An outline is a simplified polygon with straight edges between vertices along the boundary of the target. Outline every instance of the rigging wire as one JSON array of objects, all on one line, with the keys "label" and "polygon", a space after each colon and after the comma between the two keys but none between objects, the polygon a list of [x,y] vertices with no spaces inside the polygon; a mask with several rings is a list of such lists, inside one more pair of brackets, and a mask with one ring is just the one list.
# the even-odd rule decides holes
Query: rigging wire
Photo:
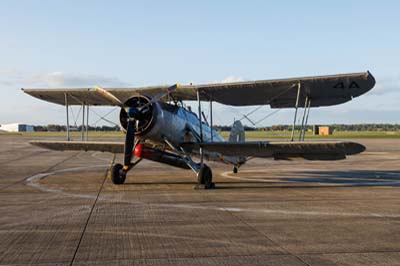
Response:
[{"label": "rigging wire", "polygon": [[77,127],[77,121],[79,118],[82,108],[82,106],[81,106],[78,111],[77,116],[76,114],[76,118],[74,122],[74,126]]},{"label": "rigging wire", "polygon": [[246,118],[249,119],[248,116],[254,113],[263,107],[265,105],[261,105],[259,106],[246,114],[243,114],[243,116],[240,120],[239,118],[240,121]]},{"label": "rigging wire", "polygon": [[92,108],[91,110],[94,114],[98,116],[100,118],[93,124],[97,124],[100,120],[102,120],[109,123],[110,124],[117,126],[119,126],[119,124],[112,121],[106,118],[106,117],[112,113],[117,109],[119,108],[117,107],[116,107],[110,111],[105,115],[103,116],[99,114],[95,111]]},{"label": "rigging wire", "polygon": [[[75,115],[73,109],[72,105],[71,107],[70,105],[68,109],[71,111],[72,115],[72,120],[74,121],[77,121],[75,119]],[[76,122],[74,124],[74,126],[76,126]]]},{"label": "rigging wire", "polygon": [[[246,114],[244,114],[240,112],[233,107],[232,106],[228,106],[232,111],[242,116],[239,120],[242,121],[243,119],[247,119],[253,126],[255,126],[270,116],[278,112],[279,111],[275,111],[270,114],[269,114],[262,119],[256,122],[252,121],[248,116],[254,113],[260,109],[264,106],[269,104],[278,98],[286,93],[290,90],[296,87],[297,83],[296,83],[276,95],[270,99],[264,104],[257,107],[251,111]],[[211,96],[206,94],[209,99],[213,99],[217,101],[218,103],[218,98],[214,96]]]},{"label": "rigging wire", "polygon": [[256,125],[262,122],[269,117],[277,113],[283,109],[278,109],[268,114],[261,119],[254,123],[256,123]]},{"label": "rigging wire", "polygon": [[98,114],[98,113],[93,110],[90,111],[92,111],[100,118],[92,124],[96,124],[100,121],[104,119],[102,118],[105,118],[115,111],[116,109],[117,111],[118,107],[116,107],[114,108],[108,112],[104,115],[102,116]]}]

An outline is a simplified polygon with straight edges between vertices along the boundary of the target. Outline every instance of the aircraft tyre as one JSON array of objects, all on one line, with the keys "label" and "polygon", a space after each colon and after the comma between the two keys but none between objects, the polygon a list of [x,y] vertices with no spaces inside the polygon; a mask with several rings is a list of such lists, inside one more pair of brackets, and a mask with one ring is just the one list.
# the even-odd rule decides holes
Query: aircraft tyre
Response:
[{"label": "aircraft tyre", "polygon": [[235,166],[233,168],[233,173],[236,174],[238,173],[238,168],[239,167]]},{"label": "aircraft tyre", "polygon": [[111,177],[113,184],[119,185],[117,184],[123,184],[125,181],[126,177],[126,173],[122,170],[123,166],[120,164],[114,164],[112,167]]},{"label": "aircraft tyre", "polygon": [[200,170],[198,174],[198,177],[201,184],[204,185],[204,189],[211,189],[215,187],[215,185],[212,181],[212,173],[211,168],[204,164],[202,168]]}]

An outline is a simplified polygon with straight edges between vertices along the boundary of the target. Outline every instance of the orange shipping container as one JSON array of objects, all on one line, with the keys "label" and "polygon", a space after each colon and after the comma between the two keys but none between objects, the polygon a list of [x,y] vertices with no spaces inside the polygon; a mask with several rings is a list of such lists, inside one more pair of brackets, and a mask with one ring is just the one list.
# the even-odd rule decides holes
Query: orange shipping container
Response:
[{"label": "orange shipping container", "polygon": [[325,126],[323,127],[319,127],[319,135],[332,135],[333,131],[333,129],[334,128]]}]

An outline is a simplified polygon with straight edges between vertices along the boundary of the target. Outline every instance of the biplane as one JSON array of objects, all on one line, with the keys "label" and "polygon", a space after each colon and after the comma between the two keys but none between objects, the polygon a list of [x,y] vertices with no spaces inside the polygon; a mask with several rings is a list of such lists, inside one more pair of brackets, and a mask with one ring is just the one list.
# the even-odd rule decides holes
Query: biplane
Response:
[{"label": "biplane", "polygon": [[[297,78],[196,85],[181,85],[132,88],[104,88],[100,87],[88,88],[30,89],[22,89],[25,93],[42,100],[65,106],[67,115],[67,139],[63,141],[50,141],[36,140],[29,143],[40,147],[55,150],[73,150],[96,151],[125,154],[122,163],[113,164],[111,171],[112,183],[117,184],[124,184],[127,173],[131,170],[143,159],[150,160],[193,171],[197,177],[198,186],[208,189],[214,187],[211,168],[203,162],[207,160],[217,161],[232,165],[234,174],[250,158],[257,157],[284,160],[299,158],[310,160],[339,160],[364,151],[365,147],[358,143],[346,141],[304,141],[310,108],[336,105],[347,102],[365,93],[374,87],[375,79],[370,72]],[[227,141],[213,128],[212,107],[213,102],[233,106],[268,105],[272,108],[294,108],[294,119],[291,138],[286,141],[245,141],[244,129],[239,119],[234,123]],[[90,141],[84,138],[84,126],[82,126],[82,141],[70,140],[69,107],[79,105],[88,110],[89,106],[120,106],[119,122],[125,135],[125,140],[120,142]],[[299,107],[304,109],[299,138],[294,139],[294,131]],[[208,102],[210,111],[209,124],[202,111],[201,102]],[[183,105],[187,101],[198,101],[197,114]],[[83,111],[82,124],[84,125],[85,115]]]}]

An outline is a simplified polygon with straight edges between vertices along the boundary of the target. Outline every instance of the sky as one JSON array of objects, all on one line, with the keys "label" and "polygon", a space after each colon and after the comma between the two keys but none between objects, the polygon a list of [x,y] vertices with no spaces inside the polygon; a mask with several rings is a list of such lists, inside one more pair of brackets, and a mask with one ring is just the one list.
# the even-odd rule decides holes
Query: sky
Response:
[{"label": "sky", "polygon": [[[157,85],[218,82],[284,78],[370,71],[376,79],[377,83],[374,89],[350,102],[332,107],[312,108],[309,120],[309,124],[352,123],[400,123],[400,30],[399,1],[235,1],[88,1],[15,1],[1,0],[0,8],[0,124],[15,122],[34,124],[65,124],[65,107],[41,101],[24,94],[19,88],[91,87],[97,85],[104,87],[128,87]],[[214,123],[227,125],[258,107],[235,107],[216,105],[214,109]],[[257,124],[261,126],[292,123],[294,109],[284,109]],[[91,123],[107,124],[98,120],[98,115],[103,115],[113,110],[109,108],[97,108],[90,113]],[[265,105],[249,117],[256,122],[274,111]],[[107,118],[117,121],[118,109],[114,111]]]}]

